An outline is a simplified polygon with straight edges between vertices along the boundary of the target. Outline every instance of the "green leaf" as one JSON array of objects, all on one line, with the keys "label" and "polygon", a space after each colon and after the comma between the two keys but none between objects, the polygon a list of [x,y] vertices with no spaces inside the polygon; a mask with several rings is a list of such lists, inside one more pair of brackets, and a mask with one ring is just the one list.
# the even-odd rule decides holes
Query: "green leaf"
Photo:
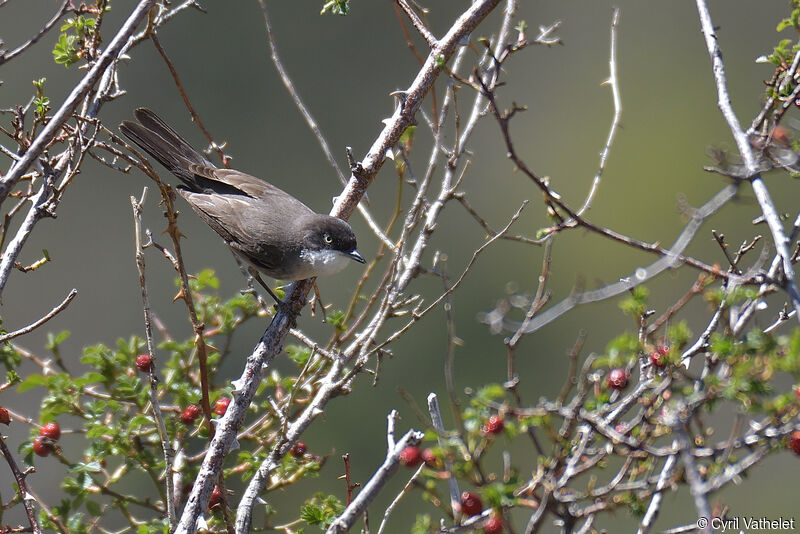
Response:
[{"label": "green leaf", "polygon": [[87,510],[91,516],[96,517],[100,517],[102,513],[102,509],[100,505],[94,501],[88,500],[85,503]]},{"label": "green leaf", "polygon": [[196,283],[195,287],[192,287],[193,290],[198,291],[209,287],[213,289],[219,289],[219,280],[216,276],[214,271],[210,269],[205,269],[196,275],[195,281]]},{"label": "green leaf", "polygon": [[17,390],[21,393],[27,391],[36,387],[43,387],[46,385],[46,381],[44,377],[40,375],[30,375],[18,386]]},{"label": "green leaf", "polygon": [[328,313],[326,319],[327,322],[335,327],[338,331],[344,332],[347,328],[344,322],[345,315],[343,311],[339,310],[335,310]]},{"label": "green leaf", "polygon": [[62,64],[67,68],[72,64],[79,60],[78,52],[76,48],[79,40],[78,36],[62,33],[56,43],[52,52],[54,60],[57,64]]},{"label": "green leaf", "polygon": [[286,346],[285,350],[290,358],[301,368],[305,366],[309,359],[311,355],[311,349],[307,347],[303,346],[295,345]]},{"label": "green leaf", "polygon": [[70,335],[70,331],[63,331],[55,335],[51,333],[47,333],[47,342],[45,348],[50,351],[55,351],[59,345],[67,339]]},{"label": "green leaf", "polygon": [[631,317],[638,322],[643,313],[646,311],[647,303],[647,298],[650,292],[643,286],[635,286],[630,292],[629,298],[623,300],[619,305],[624,314]]},{"label": "green leaf", "polygon": [[436,527],[433,522],[429,514],[418,514],[414,523],[411,528],[411,534],[427,534],[433,531]]},{"label": "green leaf", "polygon": [[320,13],[321,15],[326,14],[342,15],[343,16],[349,14],[349,0],[329,0],[324,3]]},{"label": "green leaf", "polygon": [[779,22],[776,28],[776,32],[780,32],[787,28],[792,27],[792,22],[790,19],[786,18]]},{"label": "green leaf", "polygon": [[307,500],[305,504],[301,506],[300,518],[304,521],[311,525],[318,525],[324,529],[344,510],[344,506],[339,499],[334,496],[321,493],[316,493],[311,499]]},{"label": "green leaf", "polygon": [[142,414],[138,414],[132,418],[128,424],[128,429],[135,429],[142,426],[148,426],[154,424],[153,420],[150,416]]}]

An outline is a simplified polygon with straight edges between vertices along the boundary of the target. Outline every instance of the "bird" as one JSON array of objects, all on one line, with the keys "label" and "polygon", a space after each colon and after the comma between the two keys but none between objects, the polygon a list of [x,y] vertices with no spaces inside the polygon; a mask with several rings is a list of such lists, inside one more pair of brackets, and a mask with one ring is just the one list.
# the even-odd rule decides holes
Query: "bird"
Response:
[{"label": "bird", "polygon": [[216,166],[147,107],[134,110],[135,121],[124,120],[120,125],[121,132],[183,182],[175,188],[201,219],[218,234],[281,308],[283,303],[260,277],[260,273],[277,280],[292,281],[333,274],[340,271],[352,260],[365,264],[365,260],[357,249],[357,240],[349,223],[341,219],[316,212],[295,197],[263,180],[239,171]]}]

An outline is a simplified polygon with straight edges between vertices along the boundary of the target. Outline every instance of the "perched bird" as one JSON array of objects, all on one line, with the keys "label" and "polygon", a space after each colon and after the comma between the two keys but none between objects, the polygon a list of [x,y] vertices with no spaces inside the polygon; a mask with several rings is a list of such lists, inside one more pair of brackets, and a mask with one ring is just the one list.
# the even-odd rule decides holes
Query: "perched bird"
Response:
[{"label": "perched bird", "polygon": [[250,271],[280,306],[281,302],[257,274],[262,273],[273,279],[291,281],[326,275],[341,271],[350,260],[366,263],[357,250],[356,238],[350,225],[344,220],[315,212],[293,196],[262,180],[236,170],[218,168],[186,141],[152,111],[144,107],[133,111],[137,122],[122,121],[120,131],[164,166],[183,182],[176,189],[200,217],[221,237],[236,255],[248,265]]}]

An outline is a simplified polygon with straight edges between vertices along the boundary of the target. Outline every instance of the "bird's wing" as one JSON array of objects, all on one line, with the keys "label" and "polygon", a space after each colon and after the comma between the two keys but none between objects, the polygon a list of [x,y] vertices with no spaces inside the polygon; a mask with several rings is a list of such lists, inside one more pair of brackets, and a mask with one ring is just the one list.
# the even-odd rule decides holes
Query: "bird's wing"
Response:
[{"label": "bird's wing", "polygon": [[202,181],[206,192],[211,193],[235,195],[242,194],[257,200],[264,200],[268,199],[272,202],[278,202],[297,216],[314,213],[310,208],[296,198],[277,187],[265,181],[242,172],[236,170],[196,165],[190,165],[189,170],[199,177],[206,179]]}]

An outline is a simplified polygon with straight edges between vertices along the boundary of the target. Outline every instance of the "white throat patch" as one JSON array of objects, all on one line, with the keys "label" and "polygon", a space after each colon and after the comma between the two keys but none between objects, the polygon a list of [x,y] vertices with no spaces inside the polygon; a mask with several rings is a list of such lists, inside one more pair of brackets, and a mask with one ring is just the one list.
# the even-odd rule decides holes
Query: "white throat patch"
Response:
[{"label": "white throat patch", "polygon": [[303,265],[302,271],[303,275],[298,277],[298,279],[324,276],[336,273],[342,270],[348,263],[352,261],[345,253],[339,251],[329,250],[310,251],[305,249],[300,255]]}]

